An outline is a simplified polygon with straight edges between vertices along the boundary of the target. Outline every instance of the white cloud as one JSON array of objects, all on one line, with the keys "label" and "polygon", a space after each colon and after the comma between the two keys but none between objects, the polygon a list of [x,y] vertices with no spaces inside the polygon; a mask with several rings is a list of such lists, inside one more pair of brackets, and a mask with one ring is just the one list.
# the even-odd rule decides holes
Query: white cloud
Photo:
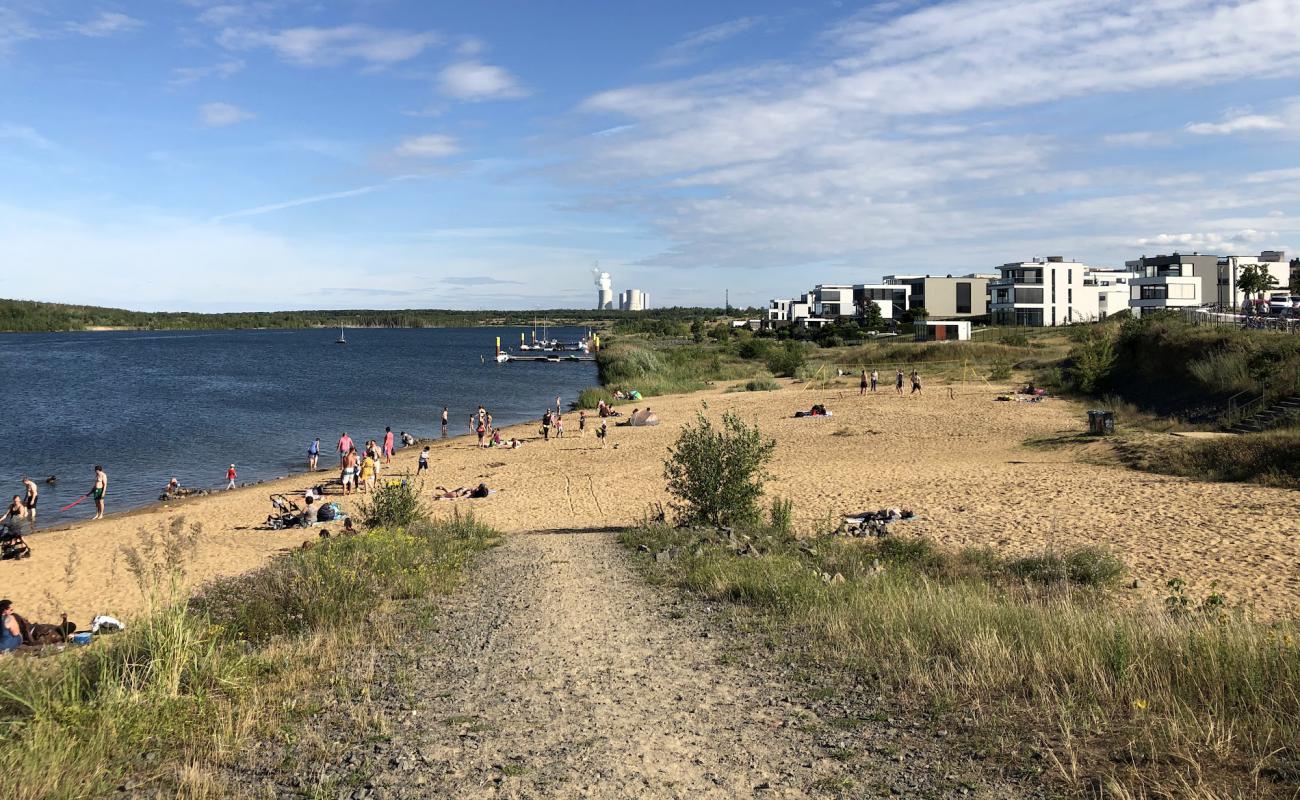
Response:
[{"label": "white cloud", "polygon": [[517,98],[528,94],[507,70],[497,66],[485,64],[475,61],[463,61],[446,66],[439,74],[439,84],[443,93],[456,98],[466,100],[484,100]]},{"label": "white cloud", "polygon": [[400,158],[440,158],[456,154],[460,149],[455,137],[443,134],[428,134],[404,139],[394,150],[392,154]]},{"label": "white cloud", "polygon": [[199,116],[203,124],[209,127],[221,127],[231,125],[254,118],[254,114],[231,104],[220,102],[205,103],[199,107]]},{"label": "white cloud", "polygon": [[1102,137],[1102,142],[1107,145],[1117,147],[1127,147],[1140,148],[1164,146],[1173,140],[1167,133],[1151,131],[1134,131],[1120,133],[1108,134]]},{"label": "white cloud", "polygon": [[123,14],[114,12],[102,12],[97,16],[85,22],[70,22],[67,26],[68,30],[79,35],[96,38],[109,36],[138,29],[145,24],[141,21]]},{"label": "white cloud", "polygon": [[375,67],[388,66],[415,58],[427,49],[441,41],[440,35],[432,31],[420,32],[376,28],[364,25],[346,25],[331,28],[311,27],[290,28],[274,32],[249,29],[226,28],[217,38],[221,45],[231,50],[271,49],[286,61],[306,67],[330,66],[356,60]]},{"label": "white cloud", "polygon": [[1201,135],[1224,135],[1245,132],[1285,129],[1286,125],[1280,118],[1265,115],[1246,114],[1226,119],[1218,123],[1189,123],[1185,129],[1190,133]]},{"label": "white cloud", "polygon": [[229,78],[243,70],[245,66],[245,62],[241,60],[228,60],[214,64],[197,67],[182,67],[173,69],[173,76],[168,85],[175,87],[183,87],[210,78],[217,78],[222,79]]},{"label": "white cloud", "polygon": [[[1170,177],[1164,164],[1141,169],[1061,170],[1058,158],[1078,156],[1070,126],[1026,122],[1037,109],[1013,116],[1006,111],[1079,97],[1225,83],[1246,78],[1300,76],[1300,3],[1276,0],[1244,0],[1225,6],[1213,0],[1169,0],[1138,5],[1122,0],[1041,0],[1013,5],[997,0],[949,0],[906,11],[896,17],[856,16],[828,32],[823,50],[798,60],[709,73],[685,80],[618,87],[587,98],[580,109],[596,115],[601,129],[625,126],[617,136],[583,137],[579,157],[566,174],[590,189],[587,208],[641,213],[670,244],[655,262],[684,265],[792,265],[839,257],[859,264],[890,250],[952,247],[970,258],[976,243],[1000,242],[1003,247],[1057,230],[1069,242],[1097,241],[1107,226],[1121,237],[1108,245],[1120,250],[1148,230],[1181,230],[1221,208],[1248,209],[1254,201],[1246,191],[1194,192],[1197,203],[1174,203],[1159,182]],[[1156,144],[1160,137],[1128,135],[1107,144]],[[999,114],[992,126],[979,120]]]},{"label": "white cloud", "polygon": [[654,65],[663,68],[681,66],[695,62],[701,58],[708,47],[719,44],[742,34],[752,29],[763,21],[763,17],[751,16],[732,20],[694,31],[664,50]]},{"label": "white cloud", "polygon": [[55,148],[54,143],[29,126],[0,122],[0,140],[16,141],[36,149],[51,150]]},{"label": "white cloud", "polygon": [[1223,254],[1239,254],[1252,250],[1265,249],[1278,241],[1279,235],[1278,231],[1263,231],[1252,229],[1246,229],[1233,232],[1220,232],[1208,231],[1192,233],[1168,234],[1160,234],[1154,237],[1140,238],[1135,241],[1136,246],[1152,246],[1185,250],[1193,250]]},{"label": "white cloud", "polygon": [[1266,131],[1285,131],[1293,134],[1300,133],[1300,97],[1291,97],[1281,102],[1274,114],[1252,113],[1250,109],[1240,110],[1230,110],[1224,113],[1220,122],[1189,123],[1185,128],[1189,133],[1201,135],[1229,135],[1233,134]]}]

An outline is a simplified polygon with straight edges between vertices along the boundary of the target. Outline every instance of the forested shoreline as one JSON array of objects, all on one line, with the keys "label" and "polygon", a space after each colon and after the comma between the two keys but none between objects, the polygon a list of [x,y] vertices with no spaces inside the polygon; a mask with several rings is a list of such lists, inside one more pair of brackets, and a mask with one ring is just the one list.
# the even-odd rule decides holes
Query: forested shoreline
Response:
[{"label": "forested shoreline", "polygon": [[145,312],[114,308],[14,300],[0,300],[0,332],[60,332],[102,329],[161,330],[284,329],[344,326],[351,327],[467,327],[497,325],[530,325],[534,323],[588,325],[633,319],[688,320],[718,316],[724,313],[723,309],[693,308],[667,308],[636,312],[588,309],[488,310],[405,309],[391,310],[369,310],[363,309],[211,313],[173,312]]}]

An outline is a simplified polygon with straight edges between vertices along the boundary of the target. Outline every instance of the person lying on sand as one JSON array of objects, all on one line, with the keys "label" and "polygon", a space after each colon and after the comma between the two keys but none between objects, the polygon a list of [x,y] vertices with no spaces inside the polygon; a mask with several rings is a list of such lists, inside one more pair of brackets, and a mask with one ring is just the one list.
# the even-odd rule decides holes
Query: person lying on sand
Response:
[{"label": "person lying on sand", "polygon": [[485,483],[480,483],[477,487],[471,488],[462,487],[449,490],[441,486],[435,487],[438,493],[434,497],[435,500],[456,500],[466,498],[485,498],[489,496],[491,492]]},{"label": "person lying on sand", "polygon": [[823,404],[814,404],[808,412],[798,411],[793,415],[797,418],[812,417],[832,416],[832,412],[828,411]]}]

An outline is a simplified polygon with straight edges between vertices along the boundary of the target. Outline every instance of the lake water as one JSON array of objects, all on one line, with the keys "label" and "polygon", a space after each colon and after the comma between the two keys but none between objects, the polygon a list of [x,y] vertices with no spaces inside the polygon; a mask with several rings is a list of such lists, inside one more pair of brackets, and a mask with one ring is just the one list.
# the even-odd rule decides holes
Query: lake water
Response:
[{"label": "lake water", "polygon": [[[381,441],[385,426],[420,437],[438,437],[441,407],[449,406],[451,435],[467,433],[468,418],[482,402],[500,426],[537,418],[560,395],[567,407],[581,389],[597,383],[594,363],[495,363],[492,358],[496,335],[507,345],[519,343],[520,328],[467,329],[359,329],[347,331],[348,345],[336,345],[337,330],[158,332],[114,332],[0,335],[0,437],[0,496],[5,503],[21,490],[20,476],[30,474],[40,486],[39,526],[88,518],[94,511],[89,500],[63,514],[57,509],[83,495],[93,482],[93,465],[102,464],[110,477],[109,512],[154,502],[172,475],[187,487],[224,487],[226,467],[235,462],[241,484],[305,470],[307,448],[314,437],[322,439],[321,466],[334,467],[337,437],[345,429],[358,444],[372,438]],[[582,335],[578,329],[551,329],[551,336],[571,342]],[[55,486],[42,483],[49,474],[59,477]]]}]

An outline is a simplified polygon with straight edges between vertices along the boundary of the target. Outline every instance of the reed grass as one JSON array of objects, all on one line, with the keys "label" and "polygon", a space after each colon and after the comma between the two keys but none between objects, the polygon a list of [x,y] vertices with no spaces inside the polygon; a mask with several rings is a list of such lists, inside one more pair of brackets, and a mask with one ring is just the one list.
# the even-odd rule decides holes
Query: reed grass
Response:
[{"label": "reed grass", "polygon": [[[394,603],[450,590],[471,555],[489,544],[491,532],[470,517],[458,517],[438,523],[420,523],[403,530],[381,530],[322,541],[311,549],[295,551],[246,576],[214,582],[187,602],[179,590],[179,552],[137,547],[135,573],[151,598],[150,608],[117,634],[100,636],[91,646],[41,658],[9,657],[0,660],[0,751],[6,755],[0,774],[0,796],[17,800],[99,797],[116,791],[190,797],[222,796],[218,769],[252,739],[288,717],[310,711],[322,692],[334,688],[330,677],[356,650],[383,644],[398,634]],[[170,539],[149,534],[144,540]]]},{"label": "reed grass", "polygon": [[1038,743],[1066,790],[1107,797],[1295,797],[1300,785],[1300,634],[1294,622],[1263,624],[1218,602],[1171,604],[1169,608],[1122,608],[1099,586],[1115,579],[1110,566],[1045,583],[1016,581],[1014,565],[988,549],[950,552],[918,540],[851,540],[827,538],[802,542],[770,533],[753,540],[760,556],[738,555],[712,537],[661,527],[645,527],[625,534],[628,545],[645,544],[653,552],[678,547],[669,565],[645,564],[699,596],[745,604],[794,637],[797,649],[813,660],[850,673],[845,679],[869,681],[906,703],[952,705],[994,729],[1009,730]]},{"label": "reed grass", "polygon": [[660,395],[698,391],[717,381],[745,380],[753,377],[770,376],[761,364],[744,360],[731,352],[728,345],[711,343],[656,347],[649,343],[619,340],[603,348],[596,357],[601,383],[607,389],[637,390],[647,397]]}]

